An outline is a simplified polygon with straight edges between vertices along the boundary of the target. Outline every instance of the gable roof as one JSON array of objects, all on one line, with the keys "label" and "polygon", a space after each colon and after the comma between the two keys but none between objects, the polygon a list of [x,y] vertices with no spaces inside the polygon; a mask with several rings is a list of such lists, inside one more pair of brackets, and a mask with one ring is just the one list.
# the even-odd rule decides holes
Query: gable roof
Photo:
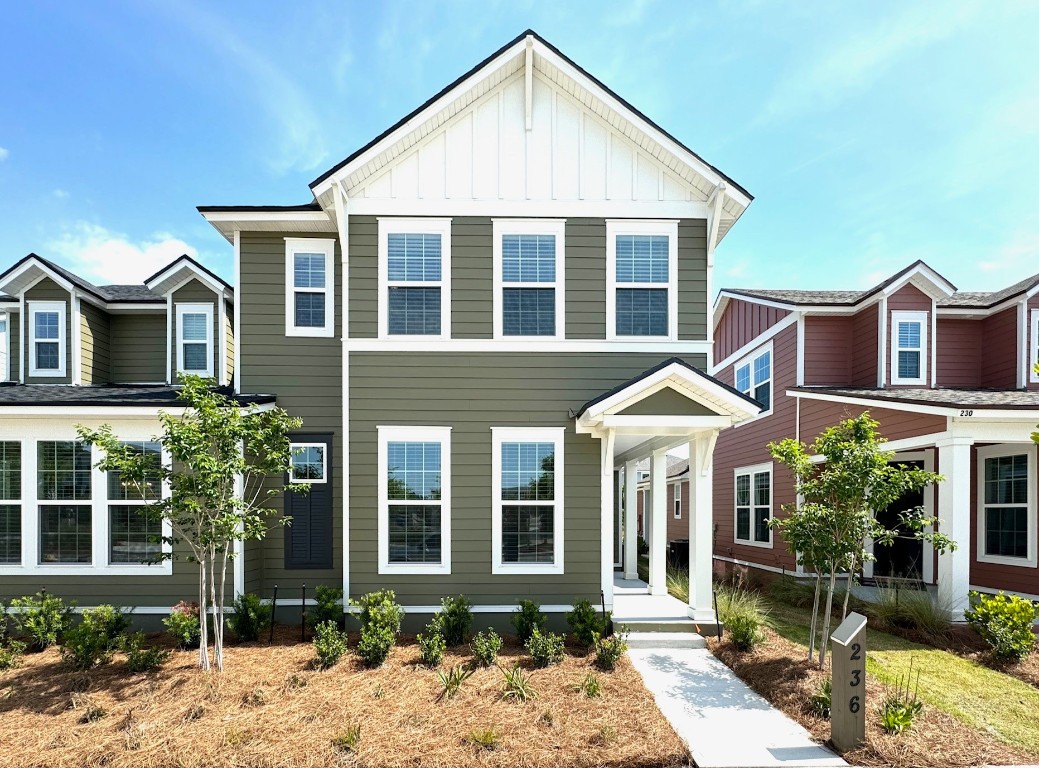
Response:
[{"label": "gable roof", "polygon": [[1003,289],[991,292],[957,292],[945,302],[940,302],[939,306],[946,307],[975,308],[988,309],[1018,295],[1029,292],[1039,286],[1039,274],[1035,274]]},{"label": "gable roof", "polygon": [[192,274],[201,279],[215,288],[220,288],[229,293],[234,290],[228,282],[185,253],[172,262],[144,280],[144,287],[164,294],[172,285],[177,278],[183,278],[184,273]]}]

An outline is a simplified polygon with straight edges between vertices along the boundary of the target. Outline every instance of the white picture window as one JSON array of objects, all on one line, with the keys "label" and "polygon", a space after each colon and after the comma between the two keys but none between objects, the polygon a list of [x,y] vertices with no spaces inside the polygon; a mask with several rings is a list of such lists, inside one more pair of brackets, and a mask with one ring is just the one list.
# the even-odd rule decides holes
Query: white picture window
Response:
[{"label": "white picture window", "polygon": [[607,338],[611,340],[622,338],[677,339],[678,307],[677,253],[678,221],[642,221],[608,220],[606,224],[607,234]]},{"label": "white picture window", "polygon": [[450,250],[451,246],[450,219],[413,219],[379,218],[379,337],[449,339],[451,311],[450,284]]},{"label": "white picture window", "polygon": [[451,569],[450,472],[450,427],[390,427],[378,427],[379,518],[378,523],[379,573],[432,574],[449,574]]},{"label": "white picture window", "polygon": [[977,559],[982,562],[1033,568],[1037,565],[1036,548],[1037,503],[1036,498],[1036,453],[1034,447],[996,445],[978,449],[978,529],[977,533],[978,545]]},{"label": "white picture window", "polygon": [[213,341],[214,327],[213,314],[214,308],[212,304],[197,304],[177,303],[176,308],[177,340],[177,372],[209,377],[213,377]]},{"label": "white picture window", "polygon": [[927,312],[892,312],[892,349],[891,368],[893,384],[924,384],[927,376]]},{"label": "white picture window", "polygon": [[492,428],[492,574],[563,574],[564,506],[564,428],[513,428]]},{"label": "white picture window", "polygon": [[311,484],[327,482],[326,447],[325,443],[294,443],[290,445],[292,451],[289,479],[289,483],[304,483]]},{"label": "white picture window", "polygon": [[764,411],[763,416],[772,411],[773,349],[770,342],[765,348],[757,350],[738,362],[733,366],[735,387],[739,391],[759,403]]},{"label": "white picture window", "polygon": [[533,220],[495,219],[493,223],[494,261],[494,337],[511,339],[536,338],[550,338],[561,339],[565,337],[564,221],[544,219]]},{"label": "white picture window", "polygon": [[334,240],[313,238],[286,238],[286,270],[285,323],[287,336],[320,337],[332,337],[334,333],[335,295]]},{"label": "white picture window", "polygon": [[64,377],[66,373],[66,304],[62,302],[28,302],[29,316],[30,377]]},{"label": "white picture window", "polygon": [[772,464],[764,464],[755,466],[735,469],[735,487],[734,492],[735,522],[734,539],[738,543],[771,548],[772,540],[771,529],[769,525],[772,515],[772,499],[771,492]]}]

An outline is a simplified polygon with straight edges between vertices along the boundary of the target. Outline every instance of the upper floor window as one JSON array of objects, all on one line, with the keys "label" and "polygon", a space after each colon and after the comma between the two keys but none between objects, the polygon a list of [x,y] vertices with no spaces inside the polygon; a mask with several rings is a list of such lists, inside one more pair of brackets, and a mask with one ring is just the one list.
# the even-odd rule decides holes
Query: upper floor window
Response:
[{"label": "upper floor window", "polygon": [[450,219],[409,219],[379,218],[379,271],[380,291],[379,336],[450,338]]},{"label": "upper floor window", "polygon": [[30,377],[64,377],[66,372],[66,306],[64,302],[29,302],[30,358]]},{"label": "upper floor window", "polygon": [[334,331],[334,240],[311,238],[286,238],[286,336],[333,337]]},{"label": "upper floor window", "polygon": [[676,340],[677,336],[677,221],[641,221],[607,220],[607,339],[634,337]]},{"label": "upper floor window", "polygon": [[892,312],[892,354],[891,367],[893,384],[924,384],[926,380],[927,312]]},{"label": "upper floor window", "polygon": [[532,337],[564,339],[564,222],[560,220],[497,220],[493,221],[495,298],[494,336],[517,338]]},{"label": "upper floor window", "polygon": [[771,530],[769,523],[771,516],[771,464],[735,469],[735,542],[766,547],[771,546]]},{"label": "upper floor window", "polygon": [[214,325],[212,304],[196,304],[178,303],[176,307],[177,339],[177,371],[207,377],[213,376],[213,341]]},{"label": "upper floor window", "polygon": [[771,411],[772,405],[771,393],[772,389],[772,347],[770,343],[767,348],[753,353],[734,365],[734,377],[736,389],[757,401],[765,412]]}]

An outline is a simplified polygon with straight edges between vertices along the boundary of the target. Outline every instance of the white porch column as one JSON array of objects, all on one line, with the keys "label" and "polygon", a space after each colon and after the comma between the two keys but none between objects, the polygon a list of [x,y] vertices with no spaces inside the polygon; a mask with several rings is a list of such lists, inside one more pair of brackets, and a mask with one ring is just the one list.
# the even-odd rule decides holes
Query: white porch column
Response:
[{"label": "white porch column", "polygon": [[689,616],[696,622],[713,623],[717,621],[712,600],[713,548],[713,455],[716,433],[694,438],[689,444],[690,509],[688,514],[689,526]]},{"label": "white porch column", "polygon": [[951,618],[955,621],[961,621],[968,603],[970,556],[973,539],[970,528],[971,490],[971,438],[955,437],[937,442],[939,472],[946,479],[938,485],[938,512],[940,531],[957,543],[957,550],[939,555],[938,568],[938,596],[940,601],[950,609]]},{"label": "white porch column", "polygon": [[667,495],[666,485],[667,477],[667,449],[660,449],[652,453],[650,476],[651,500],[650,521],[650,531],[649,573],[650,595],[667,595],[666,570],[667,524],[665,519]]},{"label": "white porch column", "polygon": [[624,475],[624,521],[623,574],[625,579],[633,580],[638,578],[637,569],[638,560],[637,533],[637,461],[629,461],[625,464]]},{"label": "white porch column", "polygon": [[601,586],[607,611],[613,609],[614,544],[615,540],[614,487],[613,477],[615,432],[611,429],[606,431],[601,440]]}]

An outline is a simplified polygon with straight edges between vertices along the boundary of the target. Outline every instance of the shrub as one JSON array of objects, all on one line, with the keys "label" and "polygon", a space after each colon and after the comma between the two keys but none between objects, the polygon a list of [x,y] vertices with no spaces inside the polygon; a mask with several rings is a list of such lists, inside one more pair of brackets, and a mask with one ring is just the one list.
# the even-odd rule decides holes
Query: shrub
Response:
[{"label": "shrub", "polygon": [[351,599],[349,603],[358,609],[358,617],[362,630],[372,625],[387,629],[394,638],[399,632],[404,610],[395,600],[395,592],[391,590],[382,590],[368,593],[355,600]]},{"label": "shrub", "polygon": [[200,641],[201,633],[199,611],[199,605],[195,602],[181,601],[171,609],[171,614],[162,621],[167,628],[167,632],[175,641],[180,649],[184,650],[197,647]]},{"label": "shrub", "polygon": [[59,642],[63,634],[71,625],[71,617],[74,603],[67,604],[60,598],[42,591],[31,597],[14,598],[10,605],[20,610],[12,617],[18,630],[29,637],[29,645],[36,650],[42,650]]},{"label": "shrub", "polygon": [[743,651],[751,649],[766,637],[761,628],[767,624],[767,614],[762,596],[741,586],[719,588],[718,595],[719,617],[729,634],[730,640],[736,649]]},{"label": "shrub", "polygon": [[373,668],[380,666],[385,662],[396,639],[395,633],[389,627],[372,622],[361,629],[357,651],[367,667]]},{"label": "shrub", "polygon": [[864,611],[876,624],[887,629],[915,631],[931,642],[940,642],[949,637],[951,630],[948,607],[934,600],[927,591],[909,590],[893,587],[879,587],[874,601],[865,605]]},{"label": "shrub", "polygon": [[442,627],[442,619],[440,614],[436,614],[426,628],[426,632],[416,636],[420,650],[421,662],[428,667],[437,667],[442,662],[446,646],[443,636]]},{"label": "shrub", "polygon": [[612,671],[616,668],[616,664],[628,649],[627,642],[627,632],[622,631],[609,637],[599,638],[595,644],[596,656],[595,663],[598,668],[605,671]]},{"label": "shrub", "polygon": [[64,659],[77,669],[88,669],[111,660],[114,653],[119,647],[121,633],[129,626],[130,618],[118,609],[110,605],[103,605],[83,611],[82,622],[65,632],[61,653]]},{"label": "shrub", "polygon": [[335,665],[347,651],[347,636],[345,632],[340,631],[334,622],[324,622],[316,627],[312,643],[316,654],[316,665],[320,668],[326,669]]},{"label": "shrub", "polygon": [[452,698],[459,691],[464,681],[473,674],[473,670],[465,668],[461,665],[457,665],[446,672],[438,672],[437,675],[442,688],[441,692],[437,699]]},{"label": "shrub", "polygon": [[26,646],[19,641],[14,640],[10,640],[4,645],[0,646],[0,672],[9,670],[19,665]]},{"label": "shrub", "polygon": [[341,629],[343,628],[344,613],[342,600],[344,591],[340,588],[318,585],[315,594],[316,605],[307,614],[307,623],[312,629],[323,622],[332,621]]},{"label": "shrub", "polygon": [[171,654],[169,650],[157,647],[147,648],[143,647],[145,636],[141,631],[125,636],[122,643],[122,647],[127,659],[127,670],[132,674],[138,674],[153,671],[162,667],[168,660]]},{"label": "shrub", "polygon": [[598,678],[590,671],[577,687],[577,691],[584,693],[587,698],[599,698],[601,695],[601,687]]},{"label": "shrub", "polygon": [[476,747],[490,751],[496,749],[500,743],[500,736],[498,732],[492,728],[478,728],[471,731],[469,735],[469,741]]},{"label": "shrub", "polygon": [[1035,636],[1031,628],[1039,618],[1039,607],[1027,600],[1016,596],[1008,596],[1001,592],[993,597],[972,591],[971,598],[977,602],[964,615],[968,622],[990,646],[998,660],[1019,661],[1027,657],[1035,646]]},{"label": "shrub", "polygon": [[548,616],[541,611],[539,604],[531,600],[521,600],[517,611],[512,614],[511,621],[516,631],[521,643],[526,643],[534,629],[544,631]]},{"label": "shrub", "polygon": [[822,718],[829,719],[831,711],[832,697],[832,684],[830,679],[826,678],[821,683],[817,689],[811,696],[809,702],[810,711]]},{"label": "shrub", "polygon": [[753,615],[739,614],[731,617],[725,623],[725,627],[728,631],[730,641],[737,650],[748,651],[765,639],[760,620]]},{"label": "shrub", "polygon": [[258,640],[262,632],[269,627],[272,620],[272,609],[271,605],[263,603],[258,595],[251,593],[246,593],[235,598],[233,602],[234,613],[227,616],[226,620],[228,625],[239,641],[244,642],[254,642]]},{"label": "shrub", "polygon": [[561,662],[564,657],[564,636],[549,632],[543,634],[536,628],[524,646],[531,656],[536,666],[541,668]]},{"label": "shrub", "polygon": [[573,609],[566,614],[566,620],[572,632],[580,644],[585,647],[590,647],[605,634],[606,629],[610,614],[603,615],[586,600],[581,600],[574,604]]},{"label": "shrub", "polygon": [[333,748],[341,752],[355,752],[359,746],[361,729],[360,725],[354,725],[338,734],[332,741]]},{"label": "shrub", "polygon": [[470,631],[473,620],[472,602],[464,596],[460,595],[456,597],[443,598],[441,611],[443,632],[444,639],[447,646],[454,646],[462,644]]},{"label": "shrub", "polygon": [[500,668],[503,674],[502,691],[502,699],[508,699],[521,702],[525,702],[537,698],[537,693],[531,688],[528,677],[519,664],[515,663],[510,669]]},{"label": "shrub", "polygon": [[495,663],[497,656],[503,645],[502,639],[492,628],[478,633],[473,637],[470,648],[480,666],[487,667]]}]

